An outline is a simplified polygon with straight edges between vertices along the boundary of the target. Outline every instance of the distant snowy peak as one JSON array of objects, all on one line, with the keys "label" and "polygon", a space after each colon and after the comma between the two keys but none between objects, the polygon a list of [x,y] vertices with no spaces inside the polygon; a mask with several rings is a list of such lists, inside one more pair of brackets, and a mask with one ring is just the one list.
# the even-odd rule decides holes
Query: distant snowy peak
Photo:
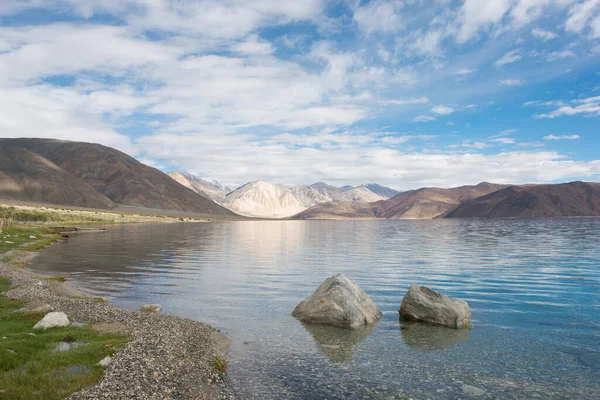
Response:
[{"label": "distant snowy peak", "polygon": [[336,187],[327,184],[323,182],[313,183],[310,187],[317,192],[331,201],[344,200],[344,195],[342,191]]},{"label": "distant snowy peak", "polygon": [[374,183],[371,183],[363,185],[372,192],[378,195],[382,196],[386,198],[391,198],[395,196],[400,193],[400,192],[391,188],[379,185],[379,184]]},{"label": "distant snowy peak", "polygon": [[343,193],[344,201],[361,202],[374,202],[388,199],[388,197],[382,196],[373,192],[365,186],[360,186],[353,189],[347,191]]},{"label": "distant snowy peak", "polygon": [[292,189],[284,185],[278,184],[273,184],[261,181],[256,181],[248,183],[228,194],[223,200],[222,204],[228,208],[240,214],[253,217],[274,218],[285,218],[296,214],[311,206],[302,203],[302,197],[297,195]]},{"label": "distant snowy peak", "polygon": [[253,181],[229,193],[223,200],[221,204],[233,211],[246,216],[270,218],[283,218],[292,216],[316,205],[337,200],[363,202],[369,202],[383,200],[385,199],[362,186],[343,193],[339,189],[321,182],[308,186],[288,186],[260,181]]},{"label": "distant snowy peak", "polygon": [[197,193],[203,196],[211,199],[217,202],[221,202],[224,198],[232,189],[223,186],[216,181],[210,182],[190,173],[180,172],[170,172],[168,175],[176,181],[185,186],[193,190]]}]

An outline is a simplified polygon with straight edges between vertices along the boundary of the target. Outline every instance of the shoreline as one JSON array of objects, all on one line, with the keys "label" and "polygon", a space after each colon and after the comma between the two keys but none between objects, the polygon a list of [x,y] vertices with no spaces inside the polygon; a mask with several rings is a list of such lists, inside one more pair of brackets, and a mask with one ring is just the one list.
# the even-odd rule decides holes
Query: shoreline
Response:
[{"label": "shoreline", "polygon": [[125,347],[116,353],[100,382],[70,395],[69,399],[234,399],[233,391],[228,385],[225,376],[218,371],[215,360],[226,360],[230,341],[216,328],[190,319],[164,314],[125,310],[97,298],[85,297],[74,287],[10,264],[16,262],[26,262],[34,258],[38,253],[14,250],[0,255],[13,257],[9,262],[0,262],[0,276],[9,280],[13,288],[3,294],[11,299],[25,301],[28,307],[35,307],[47,303],[57,311],[65,312],[71,320],[89,324],[98,331],[129,334],[130,340]]}]

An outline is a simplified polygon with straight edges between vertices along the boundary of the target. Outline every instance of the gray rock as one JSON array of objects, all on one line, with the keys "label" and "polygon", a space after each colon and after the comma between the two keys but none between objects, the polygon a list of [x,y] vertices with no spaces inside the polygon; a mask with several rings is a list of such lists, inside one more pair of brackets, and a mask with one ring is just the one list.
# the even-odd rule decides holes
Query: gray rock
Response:
[{"label": "gray rock", "polygon": [[42,329],[44,330],[55,327],[64,327],[69,326],[70,322],[66,314],[62,312],[50,312],[32,328],[37,330]]},{"label": "gray rock", "polygon": [[107,367],[112,361],[111,357],[109,356],[107,356],[99,362],[98,365],[105,367]]},{"label": "gray rock", "polygon": [[56,352],[63,352],[80,347],[86,344],[87,343],[75,342],[66,342],[62,341],[62,342],[57,343],[53,351]]},{"label": "gray rock", "polygon": [[147,312],[158,313],[162,311],[162,308],[160,304],[147,304],[140,307],[140,311]]},{"label": "gray rock", "polygon": [[412,284],[402,302],[399,312],[402,319],[409,321],[421,321],[456,328],[471,327],[470,321],[471,313],[469,306],[465,301],[454,299],[423,286]]},{"label": "gray rock", "polygon": [[356,327],[373,323],[381,318],[382,313],[366,293],[359,288],[353,281],[343,274],[337,274],[325,280],[313,294],[299,304],[294,310],[292,315],[301,320],[308,323],[324,324],[345,327]]},{"label": "gray rock", "polygon": [[30,310],[32,312],[40,313],[45,314],[54,311],[54,308],[48,304],[43,304],[43,305],[36,307]]},{"label": "gray rock", "polygon": [[463,393],[464,392],[472,396],[481,396],[486,394],[486,391],[482,389],[470,385],[464,384],[462,386]]}]

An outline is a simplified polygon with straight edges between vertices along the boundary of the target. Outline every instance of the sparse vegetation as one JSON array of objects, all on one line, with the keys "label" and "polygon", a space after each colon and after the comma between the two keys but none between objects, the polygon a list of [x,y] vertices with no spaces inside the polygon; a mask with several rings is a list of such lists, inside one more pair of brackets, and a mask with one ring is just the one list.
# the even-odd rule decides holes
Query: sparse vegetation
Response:
[{"label": "sparse vegetation", "polygon": [[[0,254],[12,250],[36,251],[61,238],[59,235],[51,234],[47,228],[41,227],[18,227],[14,225],[0,233]],[[7,262],[11,259],[5,260],[3,258],[3,262]]]},{"label": "sparse vegetation", "polygon": [[[33,325],[44,315],[35,313],[14,312],[25,305],[21,302],[13,301],[0,294],[0,330],[4,339],[0,340],[0,389],[0,399],[11,399],[15,400],[39,398],[50,399],[62,399],[83,388],[99,381],[103,373],[104,368],[96,364],[104,357],[113,354],[128,341],[128,336],[113,334],[101,334],[89,327],[76,327],[56,328],[45,331],[32,331]],[[76,342],[85,343],[81,346],[64,352],[53,351],[59,342]],[[0,292],[9,290],[9,281],[0,277]]]},{"label": "sparse vegetation", "polygon": [[227,372],[227,361],[223,359],[222,360],[219,356],[215,355],[214,358],[215,367],[216,371],[224,376]]}]

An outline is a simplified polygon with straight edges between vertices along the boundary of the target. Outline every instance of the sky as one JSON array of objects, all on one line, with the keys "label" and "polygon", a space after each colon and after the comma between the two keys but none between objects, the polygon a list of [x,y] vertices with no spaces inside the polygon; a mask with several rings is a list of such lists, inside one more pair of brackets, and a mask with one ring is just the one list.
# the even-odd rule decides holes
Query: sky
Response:
[{"label": "sky", "polygon": [[252,0],[1,0],[0,5],[0,137],[40,137],[93,142],[113,147],[163,171],[182,170],[232,185],[258,180],[287,184],[308,184],[321,180],[337,186],[375,182],[401,190],[427,186],[450,187],[487,181],[499,183],[565,182],[575,180],[600,181],[600,0]]}]

